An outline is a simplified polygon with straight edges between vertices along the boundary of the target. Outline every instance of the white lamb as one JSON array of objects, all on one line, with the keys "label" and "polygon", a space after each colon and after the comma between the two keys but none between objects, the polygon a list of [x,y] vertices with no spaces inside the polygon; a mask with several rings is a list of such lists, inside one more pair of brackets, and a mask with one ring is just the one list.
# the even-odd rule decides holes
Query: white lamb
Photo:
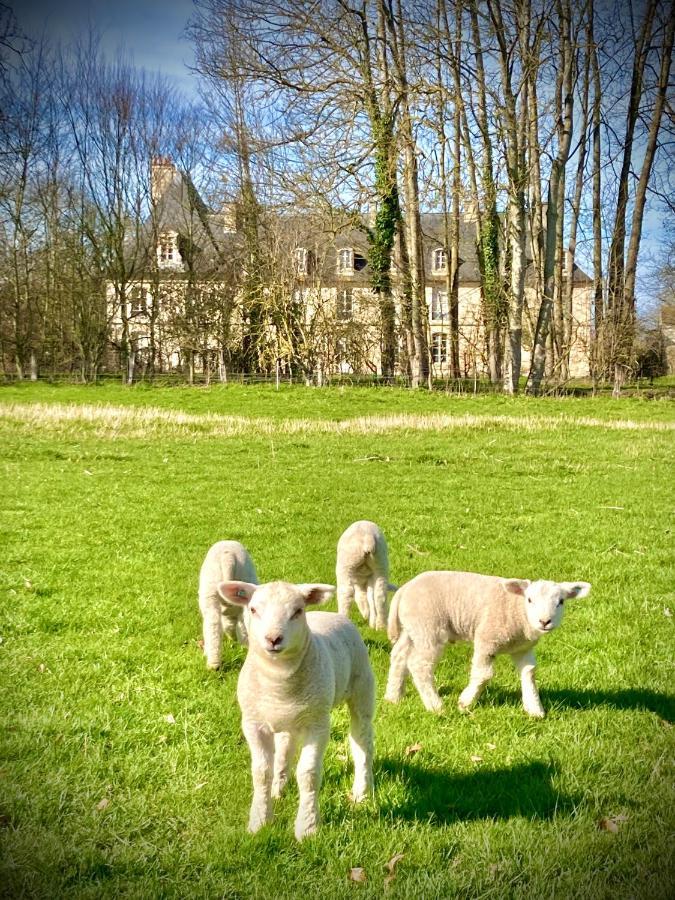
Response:
[{"label": "white lamb", "polygon": [[339,539],[337,546],[336,575],[338,609],[341,614],[348,616],[351,603],[354,597],[361,614],[371,627],[384,631],[387,623],[387,591],[397,589],[388,583],[389,571],[387,543],[381,529],[373,522],[364,520],[355,522],[346,529]]},{"label": "white lamb", "polygon": [[459,709],[466,710],[473,704],[493,674],[493,661],[496,654],[509,653],[521,678],[523,706],[529,715],[539,717],[545,716],[534,679],[535,659],[533,649],[541,636],[555,629],[562,619],[564,599],[587,596],[592,586],[585,582],[564,582],[517,580],[462,572],[430,571],[419,575],[401,587],[392,600],[388,624],[388,636],[395,644],[392,650],[385,699],[395,703],[402,697],[406,673],[409,672],[426,708],[437,713],[444,707],[434,682],[434,670],[447,642],[473,641],[474,647],[470,681],[459,697]]},{"label": "white lamb", "polygon": [[232,640],[239,640],[243,645],[247,645],[247,632],[242,607],[223,602],[218,592],[218,585],[224,580],[238,579],[256,584],[258,580],[254,564],[245,547],[237,541],[218,541],[208,550],[200,571],[198,601],[203,620],[203,629],[204,651],[208,668],[216,669],[221,665],[222,651],[222,636],[224,632]]},{"label": "white lamb", "polygon": [[295,837],[300,840],[316,831],[319,823],[318,793],[321,785],[323,757],[330,733],[330,710],[345,701],[351,713],[350,742],[354,764],[353,801],[360,802],[372,791],[374,680],[366,647],[356,627],[342,615],[326,612],[306,612],[306,606],[329,600],[335,589],[330,585],[274,582],[259,586],[238,581],[229,581],[218,585],[221,596],[231,603],[248,606],[249,650],[238,680],[238,698],[242,713],[242,728],[251,752],[253,796],[248,829],[254,833],[272,819],[272,799],[280,796],[297,748],[300,752],[296,772],[299,794],[299,807],[295,823]]}]

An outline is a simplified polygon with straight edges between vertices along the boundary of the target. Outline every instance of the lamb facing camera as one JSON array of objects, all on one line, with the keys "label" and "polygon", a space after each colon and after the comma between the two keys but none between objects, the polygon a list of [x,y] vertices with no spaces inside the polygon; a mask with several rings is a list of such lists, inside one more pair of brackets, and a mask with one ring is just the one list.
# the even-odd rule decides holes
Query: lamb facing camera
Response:
[{"label": "lamb facing camera", "polygon": [[565,599],[588,596],[591,585],[585,582],[561,582],[508,579],[465,572],[431,571],[419,575],[401,587],[392,600],[388,623],[388,635],[393,644],[385,699],[396,704],[402,697],[406,675],[410,674],[426,708],[438,713],[444,708],[434,682],[434,670],[447,642],[473,641],[474,650],[469,684],[459,696],[459,709],[466,710],[477,700],[484,686],[493,677],[493,661],[497,654],[509,654],[521,678],[523,706],[529,715],[539,718],[545,716],[534,678],[536,661],[533,650],[539,639],[560,625]]},{"label": "lamb facing camera", "polygon": [[230,603],[248,608],[249,650],[239,676],[237,695],[242,714],[242,730],[250,748],[253,788],[248,830],[255,833],[273,818],[272,799],[281,796],[297,751],[299,755],[296,771],[300,802],[294,829],[298,841],[315,832],[319,824],[318,796],[322,778],[323,755],[329,738],[331,709],[345,701],[351,714],[350,743],[354,765],[353,800],[360,803],[372,790],[373,727],[375,685],[367,650],[357,628],[342,615],[326,612],[306,612],[306,607],[325,602],[333,596],[335,588],[329,585],[274,582],[259,586],[239,581],[226,581],[217,586],[221,597]]}]

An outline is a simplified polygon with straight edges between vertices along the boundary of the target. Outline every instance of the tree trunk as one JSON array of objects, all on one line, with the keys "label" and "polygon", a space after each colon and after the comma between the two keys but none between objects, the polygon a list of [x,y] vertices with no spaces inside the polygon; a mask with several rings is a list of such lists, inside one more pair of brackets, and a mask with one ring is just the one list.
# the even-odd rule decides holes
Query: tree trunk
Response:
[{"label": "tree trunk", "polygon": [[605,323],[612,329],[609,337],[611,344],[608,362],[614,377],[613,396],[619,395],[628,370],[631,364],[632,338],[632,312],[626,302],[625,289],[625,256],[626,218],[629,199],[629,185],[635,129],[638,119],[643,92],[644,73],[648,55],[653,24],[659,0],[649,0],[644,19],[636,44],[631,80],[630,96],[626,118],[622,165],[618,185],[617,203],[608,261],[607,311],[612,323]]},{"label": "tree trunk", "polygon": [[563,100],[561,117],[558,129],[558,151],[552,165],[549,182],[546,218],[546,240],[544,262],[544,290],[535,333],[531,365],[526,392],[535,395],[539,393],[546,368],[546,349],[555,297],[555,276],[556,248],[561,234],[559,218],[561,191],[564,185],[565,166],[569,156],[573,127],[574,54],[572,50],[570,36],[570,0],[561,0],[561,28],[560,41]]}]

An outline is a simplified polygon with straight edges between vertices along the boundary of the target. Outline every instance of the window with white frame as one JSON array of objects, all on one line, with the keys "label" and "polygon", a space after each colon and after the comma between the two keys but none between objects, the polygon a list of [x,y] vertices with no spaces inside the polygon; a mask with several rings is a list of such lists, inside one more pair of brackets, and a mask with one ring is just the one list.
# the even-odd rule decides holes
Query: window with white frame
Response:
[{"label": "window with white frame", "polygon": [[177,239],[178,236],[176,232],[164,232],[159,235],[158,252],[157,250],[159,267],[170,267],[180,263],[180,255],[178,250]]},{"label": "window with white frame", "polygon": [[132,289],[131,300],[131,316],[145,314],[147,311],[147,293],[145,289],[141,287],[136,287]]},{"label": "window with white frame", "polygon": [[448,258],[446,249],[442,247],[438,247],[433,252],[432,268],[434,273],[442,273],[447,271]]},{"label": "window with white frame", "polygon": [[448,317],[448,297],[447,290],[433,288],[432,294],[431,315],[432,321],[447,321]]},{"label": "window with white frame", "polygon": [[444,365],[447,361],[448,342],[446,333],[436,333],[432,334],[432,358],[435,365]]},{"label": "window with white frame", "polygon": [[297,247],[294,251],[294,257],[295,271],[297,275],[304,275],[308,274],[309,254],[307,248],[301,247]]},{"label": "window with white frame", "polygon": [[337,299],[336,315],[338,320],[343,321],[350,320],[353,315],[353,303],[352,288],[347,288],[338,290]]},{"label": "window with white frame", "polygon": [[338,250],[337,263],[337,270],[338,274],[353,274],[354,268],[354,253],[353,248],[342,248]]}]

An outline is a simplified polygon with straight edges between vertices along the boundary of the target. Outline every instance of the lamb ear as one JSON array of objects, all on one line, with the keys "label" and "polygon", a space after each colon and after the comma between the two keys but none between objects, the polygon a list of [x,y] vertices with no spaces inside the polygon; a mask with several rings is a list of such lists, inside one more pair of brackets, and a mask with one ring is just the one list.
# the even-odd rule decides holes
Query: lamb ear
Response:
[{"label": "lamb ear", "polygon": [[508,592],[523,596],[524,596],[527,588],[531,584],[530,580],[524,579],[504,579],[502,583],[504,587]]},{"label": "lamb ear", "polygon": [[564,582],[559,584],[564,596],[566,599],[581,598],[586,597],[589,593],[591,589],[591,584],[586,582]]},{"label": "lamb ear", "polygon": [[240,606],[247,606],[253,594],[258,586],[251,583],[236,581],[225,581],[218,584],[217,589],[218,593],[222,599],[229,603]]},{"label": "lamb ear", "polygon": [[304,596],[306,605],[319,605],[329,601],[334,595],[336,590],[335,586],[324,584],[302,584],[297,586]]}]

